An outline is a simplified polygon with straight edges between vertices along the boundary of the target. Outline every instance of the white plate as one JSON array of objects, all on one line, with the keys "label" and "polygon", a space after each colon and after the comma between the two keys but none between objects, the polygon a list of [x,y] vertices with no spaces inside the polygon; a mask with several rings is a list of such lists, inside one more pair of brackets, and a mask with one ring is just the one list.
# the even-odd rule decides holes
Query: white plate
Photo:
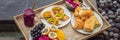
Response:
[{"label": "white plate", "polygon": [[[103,25],[103,23],[101,18],[95,11],[94,14],[100,23],[102,25],[96,28],[91,32],[87,32],[82,29],[78,30],[75,30],[83,34],[89,34],[98,32],[100,29],[101,31],[101,29]],[[75,20],[74,15],[72,15],[71,22],[73,29],[74,29]]]},{"label": "white plate", "polygon": [[[71,13],[67,10],[69,9],[66,9],[66,7],[59,5],[53,5],[55,6],[51,6],[44,9],[41,13],[43,14],[43,12],[47,11],[51,11],[53,7],[57,6],[61,7],[64,11],[64,12],[69,18],[69,19],[65,21],[61,21],[60,25],[56,26],[59,28],[62,27],[66,25],[70,22],[71,17]],[[49,23],[48,24],[47,20],[43,19],[40,20],[48,27],[52,25],[54,25]]]}]

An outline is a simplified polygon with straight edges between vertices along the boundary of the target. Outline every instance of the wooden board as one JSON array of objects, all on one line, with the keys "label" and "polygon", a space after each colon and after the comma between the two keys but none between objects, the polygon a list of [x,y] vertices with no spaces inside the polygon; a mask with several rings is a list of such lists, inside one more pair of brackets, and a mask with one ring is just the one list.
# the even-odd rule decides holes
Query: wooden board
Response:
[{"label": "wooden board", "polygon": [[[98,13],[99,16],[100,14],[100,18],[101,17],[103,21],[103,25],[102,29],[98,32],[93,34],[87,35],[82,34],[76,31],[71,27],[71,23],[69,21],[69,25],[68,23],[65,27],[59,29],[63,30],[63,31],[65,35],[65,40],[85,40],[96,35],[100,33],[106,29],[110,27],[110,25],[106,20],[98,11],[90,2],[89,0],[84,0],[87,1],[85,2],[89,4],[88,5],[92,7],[92,9]],[[23,18],[23,14],[19,14],[19,15],[14,16],[14,20],[21,31],[24,36],[26,40],[28,40],[30,36],[30,30],[35,27],[29,28],[31,27],[26,27],[24,24]],[[52,5],[64,5],[65,7],[65,2],[61,0],[56,2],[42,7],[34,10],[34,11],[36,14],[36,15],[42,11],[43,9]],[[36,24],[38,23],[37,21]],[[39,18],[38,20],[40,20]]]}]

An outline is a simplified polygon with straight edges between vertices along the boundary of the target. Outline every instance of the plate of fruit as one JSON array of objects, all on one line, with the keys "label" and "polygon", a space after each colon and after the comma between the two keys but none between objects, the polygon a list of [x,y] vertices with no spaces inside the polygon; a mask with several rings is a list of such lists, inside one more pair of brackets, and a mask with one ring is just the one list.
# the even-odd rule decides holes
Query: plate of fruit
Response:
[{"label": "plate of fruit", "polygon": [[86,9],[82,7],[77,7],[75,10],[74,15],[72,15],[71,22],[73,29],[74,29],[79,32],[83,34],[89,34],[98,32],[102,27],[103,24],[102,21],[101,17],[95,12],[90,9]]},{"label": "plate of fruit", "polygon": [[48,7],[43,10],[40,14],[41,20],[44,24],[49,26],[54,25],[58,27],[58,28],[61,27],[65,26],[66,25],[70,22],[71,16],[71,14],[66,7],[59,5],[55,5]]},{"label": "plate of fruit", "polygon": [[46,27],[45,24],[41,23],[39,24],[34,28],[31,30],[31,37],[30,35],[29,40],[64,40],[65,39],[64,32],[61,30],[57,28],[59,27],[54,26]]}]

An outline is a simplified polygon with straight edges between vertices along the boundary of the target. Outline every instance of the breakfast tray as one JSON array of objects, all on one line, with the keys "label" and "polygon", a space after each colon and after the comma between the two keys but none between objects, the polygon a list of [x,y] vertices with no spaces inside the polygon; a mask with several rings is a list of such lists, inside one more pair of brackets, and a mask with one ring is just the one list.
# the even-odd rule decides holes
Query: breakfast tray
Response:
[{"label": "breakfast tray", "polygon": [[[111,26],[108,22],[98,11],[91,3],[89,0],[85,0],[85,1],[92,9],[93,10],[98,13],[98,15],[102,18],[103,24],[103,25],[102,29],[98,32],[88,35],[82,34],[76,31],[71,27],[71,23],[70,22],[64,27],[60,28],[62,31],[63,29],[63,31],[65,35],[65,40],[87,40],[87,39],[92,37],[100,33],[105,30]],[[22,33],[26,40],[29,40],[30,34],[30,30],[35,27],[30,28],[32,27],[26,27],[24,24],[23,18],[23,14],[19,14],[19,15],[14,16],[14,20],[18,27]],[[36,15],[42,11],[43,9],[52,5],[64,5],[65,7],[65,1],[61,0],[59,1],[58,1],[48,5],[35,9],[34,11]],[[36,24],[38,23],[37,21]],[[39,18],[38,20],[40,20]]]}]

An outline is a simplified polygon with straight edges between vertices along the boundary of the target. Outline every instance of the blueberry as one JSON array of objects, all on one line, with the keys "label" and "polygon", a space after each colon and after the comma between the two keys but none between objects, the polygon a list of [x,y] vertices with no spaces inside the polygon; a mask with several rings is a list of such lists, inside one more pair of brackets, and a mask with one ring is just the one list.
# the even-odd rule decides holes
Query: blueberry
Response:
[{"label": "blueberry", "polygon": [[113,4],[116,5],[117,3],[117,1],[113,1]]},{"label": "blueberry", "polygon": [[120,4],[115,5],[118,7],[120,6]]},{"label": "blueberry", "polygon": [[115,33],[113,34],[114,38],[118,38],[119,36],[119,34],[117,33]]},{"label": "blueberry", "polygon": [[105,0],[108,2],[112,2],[112,0]]},{"label": "blueberry", "polygon": [[107,16],[103,16],[107,19],[109,19],[109,17]]},{"label": "blueberry", "polygon": [[109,40],[110,38],[110,36],[105,36],[105,40]]},{"label": "blueberry", "polygon": [[117,12],[120,12],[120,8],[119,9],[118,7]]},{"label": "blueberry", "polygon": [[115,27],[113,29],[114,33],[119,33],[119,29]]},{"label": "blueberry", "polygon": [[107,8],[103,9],[107,12],[110,10]]},{"label": "blueberry", "polygon": [[100,8],[97,9],[101,12],[100,13],[104,11],[106,11]]},{"label": "blueberry", "polygon": [[109,15],[109,18],[114,19],[115,19],[117,15]]},{"label": "blueberry", "polygon": [[118,0],[117,1],[120,5],[120,0]]},{"label": "blueberry", "polygon": [[110,37],[113,37],[114,32],[113,34],[112,30],[109,34]]},{"label": "blueberry", "polygon": [[112,23],[114,21],[111,19],[109,19],[108,22]]},{"label": "blueberry", "polygon": [[120,15],[120,8],[117,9],[118,15]]},{"label": "blueberry", "polygon": [[110,40],[115,40],[112,38],[110,38]]},{"label": "blueberry", "polygon": [[116,21],[116,22],[120,23],[120,16],[119,16],[115,19]]},{"label": "blueberry", "polygon": [[108,7],[109,9],[113,8],[113,3],[109,3]]},{"label": "blueberry", "polygon": [[32,37],[36,36],[34,35],[36,34],[31,34]]},{"label": "blueberry", "polygon": [[40,37],[42,33],[41,34],[41,30],[45,27],[45,25],[41,23],[39,24],[34,28],[31,30],[31,35],[33,38],[33,40],[38,40],[38,37]]},{"label": "blueberry", "polygon": [[113,4],[113,8],[110,9],[114,12],[116,12],[117,5],[116,7],[116,5],[114,6]]},{"label": "blueberry", "polygon": [[110,10],[108,12],[109,16],[110,15],[114,14],[114,12]]},{"label": "blueberry", "polygon": [[118,16],[118,12],[114,12],[116,13],[114,14]]},{"label": "blueberry", "polygon": [[115,27],[115,23],[111,23],[112,28],[114,25]]},{"label": "blueberry", "polygon": [[105,7],[109,8],[107,7],[109,7],[109,3],[105,3]]},{"label": "blueberry", "polygon": [[106,13],[105,11],[100,13],[103,15],[107,14]]},{"label": "blueberry", "polygon": [[105,5],[103,3],[98,6],[103,9],[106,7],[104,7]]},{"label": "blueberry", "polygon": [[118,40],[118,38],[114,38],[114,40]]},{"label": "blueberry", "polygon": [[115,26],[118,28],[120,28],[120,23],[116,23]]}]

